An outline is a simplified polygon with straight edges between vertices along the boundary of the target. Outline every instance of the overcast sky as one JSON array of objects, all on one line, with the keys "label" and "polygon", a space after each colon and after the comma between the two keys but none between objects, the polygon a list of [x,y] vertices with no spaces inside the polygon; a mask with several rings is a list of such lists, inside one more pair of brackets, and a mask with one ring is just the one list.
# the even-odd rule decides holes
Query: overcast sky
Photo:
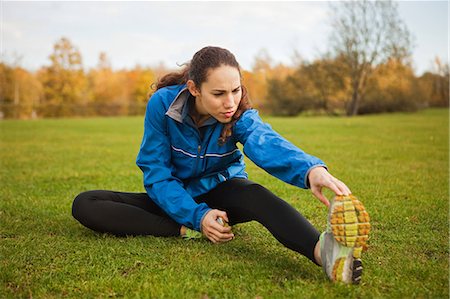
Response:
[{"label": "overcast sky", "polygon": [[[23,67],[33,70],[50,63],[48,57],[52,51],[53,44],[64,35],[81,51],[85,68],[96,66],[100,52],[106,52],[114,69],[131,68],[138,64],[146,66],[154,66],[161,62],[171,68],[190,59],[195,51],[206,45],[215,45],[227,48],[233,52],[244,69],[250,69],[256,55],[265,49],[275,62],[291,63],[294,51],[298,52],[303,59],[311,60],[317,57],[327,49],[327,40],[331,29],[328,3],[316,1],[276,2],[173,2],[169,1],[161,2],[56,2],[32,1],[34,2],[1,1],[1,53],[4,60],[10,63],[21,56],[20,63]],[[438,56],[448,62],[448,16],[449,10],[447,1],[399,1],[399,14],[415,38],[415,47],[413,51],[414,67],[418,75],[431,68],[434,57]]]}]

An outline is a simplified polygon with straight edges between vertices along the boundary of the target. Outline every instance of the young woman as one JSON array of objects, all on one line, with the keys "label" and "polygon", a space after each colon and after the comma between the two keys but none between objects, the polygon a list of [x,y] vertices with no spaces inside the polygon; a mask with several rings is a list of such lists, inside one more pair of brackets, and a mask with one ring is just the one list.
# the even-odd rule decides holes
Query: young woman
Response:
[{"label": "young woman", "polygon": [[[367,239],[368,227],[368,216],[361,204],[352,196],[348,187],[330,174],[321,160],[304,152],[286,140],[261,120],[256,110],[251,108],[241,76],[239,65],[231,52],[218,47],[205,47],[196,53],[188,65],[179,73],[166,74],[157,84],[157,90],[150,99],[146,110],[144,135],[136,162],[143,172],[146,193],[128,193],[100,190],[83,192],[74,199],[72,214],[80,223],[93,230],[117,235],[194,236],[197,230],[214,243],[223,243],[233,239],[232,225],[255,220],[263,225],[285,246],[305,256],[315,263],[322,266],[330,279],[347,283],[358,283],[362,272],[360,253]],[[322,188],[329,188],[337,195],[330,208],[327,231],[321,234],[294,208],[262,186],[248,179],[242,154],[236,145],[240,141],[245,155],[264,170],[287,183],[303,188],[310,188],[313,194],[327,206],[331,205],[322,192]]]}]

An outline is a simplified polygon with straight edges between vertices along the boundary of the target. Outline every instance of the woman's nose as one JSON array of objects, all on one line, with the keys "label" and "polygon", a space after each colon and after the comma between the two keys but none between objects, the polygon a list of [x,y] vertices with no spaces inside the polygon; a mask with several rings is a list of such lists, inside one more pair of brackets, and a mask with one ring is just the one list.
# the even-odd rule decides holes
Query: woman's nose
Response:
[{"label": "woman's nose", "polygon": [[228,94],[224,102],[224,107],[227,108],[233,108],[234,106],[234,97],[232,93],[231,93],[229,94]]}]

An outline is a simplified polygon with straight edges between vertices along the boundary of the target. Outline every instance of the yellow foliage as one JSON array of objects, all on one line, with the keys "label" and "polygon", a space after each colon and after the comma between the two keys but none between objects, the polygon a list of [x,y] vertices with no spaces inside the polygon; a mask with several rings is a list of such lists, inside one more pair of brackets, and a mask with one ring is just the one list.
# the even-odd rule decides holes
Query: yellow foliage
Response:
[{"label": "yellow foliage", "polygon": [[[54,46],[53,52],[49,57],[52,64],[33,73],[19,67],[0,63],[0,117],[28,118],[33,117],[81,115],[126,115],[143,114],[150,94],[154,90],[150,87],[161,76],[168,72],[167,68],[162,64],[152,68],[135,67],[129,70],[113,70],[106,53],[100,53],[97,67],[84,73],[81,54],[66,38],[62,38]],[[284,115],[295,115],[302,111],[312,110],[316,112],[330,114],[343,113],[352,95],[351,78],[347,75],[348,71],[342,57],[324,57],[310,63],[304,62],[294,67],[281,64],[274,65],[271,58],[264,52],[255,58],[255,62],[252,71],[242,70],[243,83],[247,88],[254,107],[265,113],[274,113]],[[360,113],[368,113],[388,111],[413,110],[427,105],[448,107],[449,68],[436,59],[437,72],[424,74],[421,78],[416,78],[411,67],[395,59],[391,59],[371,70],[362,99],[360,109]]]},{"label": "yellow foliage", "polygon": [[35,76],[24,69],[19,67],[10,67],[0,62],[0,102],[1,106],[0,113],[0,118],[6,117],[23,118],[32,118],[36,116],[35,108],[40,102],[42,91],[42,86]]},{"label": "yellow foliage", "polygon": [[378,66],[372,73],[370,78],[367,83],[367,91],[363,98],[360,108],[360,113],[390,112],[395,111],[410,111],[415,110],[423,106],[426,101],[425,96],[420,88],[416,78],[412,69],[409,65],[404,64],[397,60],[392,59],[383,64]]}]

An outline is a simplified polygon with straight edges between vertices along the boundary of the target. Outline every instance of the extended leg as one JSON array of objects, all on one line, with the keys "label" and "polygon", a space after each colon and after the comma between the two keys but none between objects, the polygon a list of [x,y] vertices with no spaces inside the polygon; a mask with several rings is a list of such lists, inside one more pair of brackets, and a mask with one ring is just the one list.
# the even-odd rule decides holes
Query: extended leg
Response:
[{"label": "extended leg", "polygon": [[259,184],[243,179],[233,179],[219,185],[219,186],[206,194],[195,199],[199,202],[202,201],[206,203],[211,207],[226,211],[230,220],[230,225],[255,220],[265,226],[273,235],[278,240],[287,247],[304,255],[314,262],[317,263],[314,257],[314,249],[319,239],[320,234],[299,212],[290,205]]},{"label": "extended leg", "polygon": [[175,222],[152,201],[146,193],[130,193],[100,190],[94,190],[81,193],[75,198],[72,208],[72,215],[83,225],[95,231],[111,233],[118,236],[133,235],[174,236],[179,236],[181,225]]}]

